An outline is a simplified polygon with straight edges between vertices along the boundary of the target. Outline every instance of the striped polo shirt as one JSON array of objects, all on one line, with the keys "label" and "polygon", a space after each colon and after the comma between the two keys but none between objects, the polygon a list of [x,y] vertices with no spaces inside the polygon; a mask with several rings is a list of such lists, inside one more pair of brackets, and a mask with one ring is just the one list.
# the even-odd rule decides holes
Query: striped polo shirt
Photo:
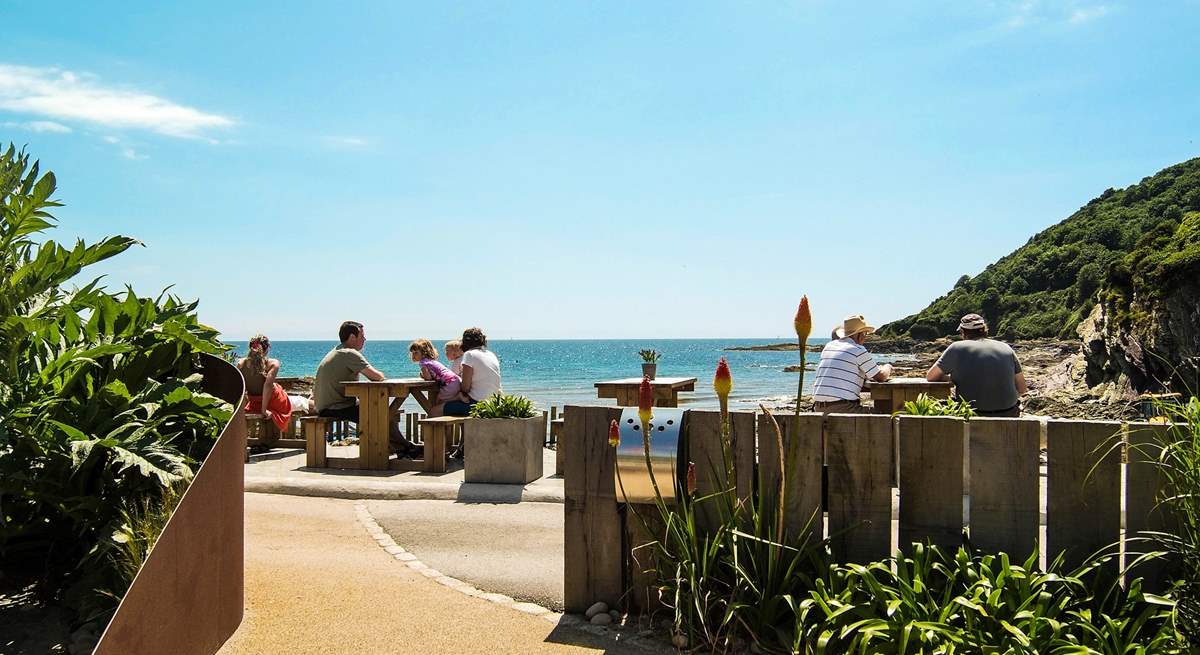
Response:
[{"label": "striped polo shirt", "polygon": [[873,357],[862,345],[858,344],[850,337],[829,342],[823,349],[816,373],[813,395],[815,402],[829,402],[841,400],[860,400],[859,394],[865,382],[875,376],[880,370]]}]

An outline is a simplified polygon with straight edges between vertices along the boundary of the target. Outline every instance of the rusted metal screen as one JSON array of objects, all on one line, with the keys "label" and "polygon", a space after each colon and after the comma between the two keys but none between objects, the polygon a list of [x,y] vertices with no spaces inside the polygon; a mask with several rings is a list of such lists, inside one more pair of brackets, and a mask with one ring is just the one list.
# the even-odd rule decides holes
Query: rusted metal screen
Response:
[{"label": "rusted metal screen", "polygon": [[203,365],[205,391],[239,406],[202,465],[115,613],[95,651],[97,655],[171,654],[183,655],[215,653],[236,630],[243,617],[243,466],[246,434],[244,410],[240,405],[245,386],[241,376],[227,361],[204,355]]}]

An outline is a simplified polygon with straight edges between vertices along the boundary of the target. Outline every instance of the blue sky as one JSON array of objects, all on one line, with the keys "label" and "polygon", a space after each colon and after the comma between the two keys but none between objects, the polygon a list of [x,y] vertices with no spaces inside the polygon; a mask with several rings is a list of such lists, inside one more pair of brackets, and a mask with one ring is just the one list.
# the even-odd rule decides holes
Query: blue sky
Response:
[{"label": "blue sky", "polygon": [[145,295],[171,284],[180,296],[201,299],[201,318],[236,339],[260,330],[276,338],[329,338],[345,317],[365,321],[371,338],[449,337],[476,323],[495,338],[784,336],[801,293],[809,294],[818,327],[859,311],[878,324],[913,312],[1111,186],[1120,187],[1199,154],[1200,2],[1033,1],[885,3],[349,3],[343,7],[299,7],[300,3],[182,2],[123,8],[79,3],[0,1],[0,138],[26,145],[60,180],[59,240],[126,233],[147,244],[102,267],[111,285],[130,283]]}]

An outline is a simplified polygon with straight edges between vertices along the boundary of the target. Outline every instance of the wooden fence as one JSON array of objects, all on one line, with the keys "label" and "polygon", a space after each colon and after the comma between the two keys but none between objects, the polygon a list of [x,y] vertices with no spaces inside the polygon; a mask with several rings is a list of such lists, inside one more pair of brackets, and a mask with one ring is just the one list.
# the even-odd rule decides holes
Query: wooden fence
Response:
[{"label": "wooden fence", "polygon": [[[1068,566],[1109,545],[1120,542],[1127,562],[1147,547],[1124,539],[1140,531],[1169,529],[1155,501],[1160,485],[1157,468],[1146,460],[1145,450],[1128,444],[1150,444],[1168,426],[1098,421],[929,417],[874,415],[826,415],[805,413],[792,431],[793,415],[777,416],[785,449],[785,530],[794,539],[807,525],[816,539],[834,534],[829,546],[838,562],[864,562],[887,558],[900,546],[923,540],[957,548],[966,529],[974,546],[1024,559],[1038,546],[1044,562],[1062,553]],[[581,612],[598,600],[612,605],[641,597],[646,578],[638,574],[629,552],[645,538],[631,532],[618,505],[614,479],[615,452],[607,443],[608,422],[620,416],[620,407],[567,406],[562,440],[565,486],[565,603],[567,611]],[[730,415],[735,482],[726,486],[718,412],[693,410],[686,420],[688,459],[696,464],[697,496],[733,486],[740,498],[748,498],[761,475],[761,486],[773,494],[778,487],[781,460],[775,432],[768,416],[739,411]],[[1158,586],[1161,567],[1141,569],[1150,589]],[[826,511],[821,512],[823,466],[828,480]],[[1044,442],[1048,454],[1043,465],[1038,454]],[[701,522],[715,520],[701,514]]]}]

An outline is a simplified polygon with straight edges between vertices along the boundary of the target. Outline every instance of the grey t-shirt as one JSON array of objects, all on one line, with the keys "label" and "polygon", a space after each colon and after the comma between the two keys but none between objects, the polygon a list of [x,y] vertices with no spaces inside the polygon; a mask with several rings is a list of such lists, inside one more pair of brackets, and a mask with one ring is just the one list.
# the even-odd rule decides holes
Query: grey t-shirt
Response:
[{"label": "grey t-shirt", "polygon": [[338,409],[355,405],[356,400],[344,395],[344,382],[357,380],[360,372],[370,364],[358,350],[338,347],[332,350],[324,357],[318,366],[314,382],[313,395],[318,412],[327,409]]},{"label": "grey t-shirt", "polygon": [[958,396],[971,402],[977,411],[997,411],[1009,409],[1017,405],[1019,400],[1014,376],[1022,370],[1015,354],[1010,346],[1002,342],[985,338],[959,341],[951,344],[936,362],[936,366],[951,377]]}]

